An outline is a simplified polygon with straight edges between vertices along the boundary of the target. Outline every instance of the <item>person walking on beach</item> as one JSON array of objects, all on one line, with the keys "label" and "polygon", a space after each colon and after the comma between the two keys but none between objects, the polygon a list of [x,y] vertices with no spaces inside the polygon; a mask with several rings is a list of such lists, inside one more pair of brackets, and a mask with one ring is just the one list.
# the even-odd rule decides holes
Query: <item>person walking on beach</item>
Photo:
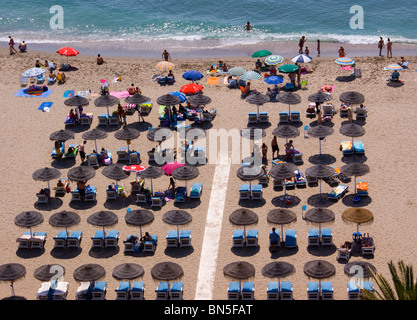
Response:
[{"label": "person walking on beach", "polygon": [[387,40],[387,56],[388,58],[392,58],[392,43],[389,37]]},{"label": "person walking on beach", "polygon": [[299,41],[299,54],[302,54],[303,52],[303,47],[306,40],[305,36],[302,36]]},{"label": "person walking on beach", "polygon": [[77,146],[79,151],[80,156],[82,163],[84,163],[86,158],[85,147],[85,146],[87,142],[85,139],[82,143]]},{"label": "person walking on beach", "polygon": [[15,43],[13,38],[9,35],[9,40],[10,54],[13,54],[13,52],[17,53],[17,51],[14,47]]},{"label": "person walking on beach", "polygon": [[380,56],[382,56],[382,50],[384,46],[384,42],[382,37],[380,37],[380,39],[378,43],[379,55]]},{"label": "person walking on beach", "polygon": [[277,140],[277,138],[278,137],[274,136],[271,142],[272,155],[272,159],[275,159],[275,151],[277,154],[277,158],[279,155],[279,148]]},{"label": "person walking on beach", "polygon": [[318,38],[317,43],[317,51],[319,57],[320,55],[320,41]]},{"label": "person walking on beach", "polygon": [[251,25],[249,21],[248,21],[246,25],[245,26],[246,31],[248,31],[252,30],[253,26]]},{"label": "person walking on beach", "polygon": [[169,61],[170,57],[170,54],[166,51],[168,50],[164,50],[163,54],[162,52],[162,57],[165,61]]}]

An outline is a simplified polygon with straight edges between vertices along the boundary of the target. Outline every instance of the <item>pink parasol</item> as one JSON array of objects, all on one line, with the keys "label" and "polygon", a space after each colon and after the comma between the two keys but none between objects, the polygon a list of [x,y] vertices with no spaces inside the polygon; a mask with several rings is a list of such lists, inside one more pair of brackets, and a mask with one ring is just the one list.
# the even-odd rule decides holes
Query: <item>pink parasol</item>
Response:
[{"label": "pink parasol", "polygon": [[165,174],[170,176],[175,169],[182,166],[186,166],[185,165],[184,163],[179,163],[175,161],[175,162],[164,164],[166,165],[162,166],[162,170],[166,173]]}]

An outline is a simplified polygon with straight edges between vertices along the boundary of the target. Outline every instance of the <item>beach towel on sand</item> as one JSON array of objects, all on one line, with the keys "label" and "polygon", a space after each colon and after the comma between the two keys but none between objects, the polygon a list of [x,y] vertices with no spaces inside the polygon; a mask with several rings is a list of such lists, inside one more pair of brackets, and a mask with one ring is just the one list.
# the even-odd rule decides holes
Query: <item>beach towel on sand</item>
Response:
[{"label": "beach towel on sand", "polygon": [[63,95],[64,98],[67,98],[74,97],[75,93],[75,90],[66,90]]},{"label": "beach towel on sand", "polygon": [[42,110],[44,112],[49,112],[50,109],[53,103],[54,102],[43,102],[38,109],[38,110]]},{"label": "beach towel on sand", "polygon": [[21,89],[13,96],[18,97],[40,97],[44,98],[49,96],[52,92],[53,90],[50,89],[46,91],[41,92],[40,90],[39,93],[35,94],[29,94],[24,91],[28,89]]},{"label": "beach towel on sand", "polygon": [[207,80],[207,84],[211,84],[216,85],[219,83],[219,78],[217,77],[209,77]]},{"label": "beach towel on sand", "polygon": [[121,98],[125,98],[130,96],[129,92],[126,90],[122,91],[114,91],[110,92],[110,95],[114,96],[120,99]]}]

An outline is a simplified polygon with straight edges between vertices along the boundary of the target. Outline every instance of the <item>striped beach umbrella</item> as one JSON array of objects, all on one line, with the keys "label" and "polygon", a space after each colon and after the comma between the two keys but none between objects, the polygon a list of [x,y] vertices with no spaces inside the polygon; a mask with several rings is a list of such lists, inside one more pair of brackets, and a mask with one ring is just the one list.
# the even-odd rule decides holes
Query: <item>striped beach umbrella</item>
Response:
[{"label": "striped beach umbrella", "polygon": [[36,77],[44,73],[45,73],[45,69],[39,68],[31,68],[23,72],[22,76],[27,77]]},{"label": "striped beach umbrella", "polygon": [[391,64],[389,65],[385,67],[384,66],[384,70],[391,71],[401,70],[404,68],[398,64]]},{"label": "striped beach umbrella", "polygon": [[278,55],[269,55],[265,60],[265,64],[270,65],[276,65],[280,63],[282,63],[283,59],[284,58]]},{"label": "striped beach umbrella", "polygon": [[261,78],[261,76],[258,72],[252,71],[248,71],[244,73],[241,77],[242,80],[257,80]]},{"label": "striped beach umbrella", "polygon": [[312,59],[310,56],[304,54],[300,54],[300,55],[295,56],[291,61],[295,63],[307,63],[313,60]]},{"label": "striped beach umbrella", "polygon": [[231,76],[239,76],[243,75],[246,71],[244,68],[240,67],[234,67],[228,70],[228,74]]},{"label": "striped beach umbrella", "polygon": [[341,57],[339,58],[334,60],[335,63],[341,65],[351,65],[355,63],[356,62],[352,59],[347,57]]}]

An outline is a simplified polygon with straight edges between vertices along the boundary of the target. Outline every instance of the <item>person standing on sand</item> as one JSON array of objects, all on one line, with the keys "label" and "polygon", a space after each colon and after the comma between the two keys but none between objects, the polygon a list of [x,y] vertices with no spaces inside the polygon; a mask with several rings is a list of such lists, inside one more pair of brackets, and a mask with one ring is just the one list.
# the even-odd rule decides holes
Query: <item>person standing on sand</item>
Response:
[{"label": "person standing on sand", "polygon": [[380,39],[378,43],[379,55],[380,56],[382,56],[382,50],[384,46],[384,42],[382,37],[380,37]]},{"label": "person standing on sand", "polygon": [[13,38],[9,35],[9,40],[10,54],[13,54],[13,52],[17,53],[17,51],[14,47],[15,43]]},{"label": "person standing on sand", "polygon": [[85,147],[85,146],[87,142],[85,139],[81,144],[78,145],[78,148],[80,156],[82,163],[84,163],[86,158]]},{"label": "person standing on sand", "polygon": [[302,54],[303,52],[303,47],[306,40],[305,36],[302,36],[299,41],[299,54]]},{"label": "person standing on sand", "polygon": [[388,38],[387,43],[387,56],[388,58],[392,58],[392,43],[390,39],[391,38]]},{"label": "person standing on sand", "polygon": [[272,156],[272,160],[276,158],[274,156],[276,151],[277,154],[277,158],[279,155],[279,148],[277,140],[277,138],[278,137],[274,136],[271,142]]},{"label": "person standing on sand", "polygon": [[319,57],[320,55],[320,41],[318,38],[317,43],[317,51]]},{"label": "person standing on sand", "polygon": [[165,61],[169,61],[170,57],[170,54],[166,51],[168,50],[164,50],[163,54],[162,52],[162,57]]}]

